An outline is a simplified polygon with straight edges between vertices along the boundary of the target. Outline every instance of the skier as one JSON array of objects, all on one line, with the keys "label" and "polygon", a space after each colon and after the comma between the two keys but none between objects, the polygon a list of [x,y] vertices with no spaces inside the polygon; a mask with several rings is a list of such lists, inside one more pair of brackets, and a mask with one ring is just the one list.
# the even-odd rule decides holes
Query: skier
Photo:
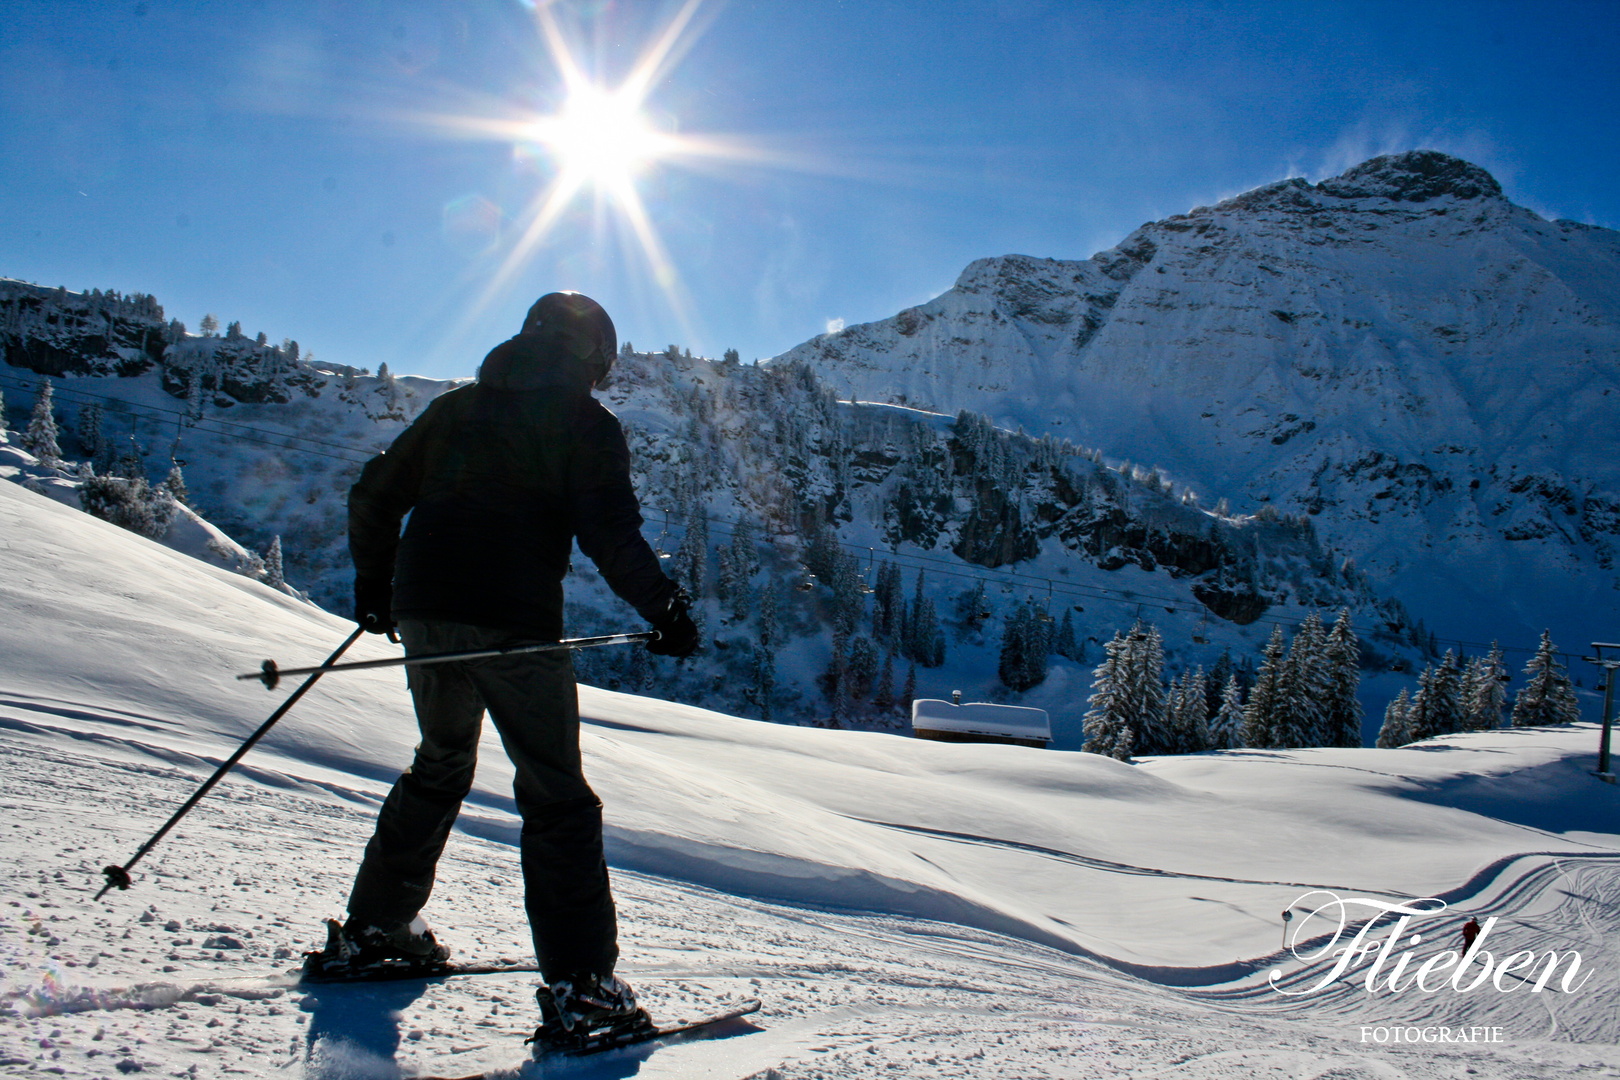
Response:
[{"label": "skier", "polygon": [[[439,396],[388,448],[366,465],[349,495],[349,538],[356,571],[356,620],[373,633],[398,633],[410,655],[562,638],[564,578],[575,539],[608,583],[661,634],[646,646],[654,654],[686,658],[699,646],[688,595],[666,576],[640,531],[642,520],[630,476],[628,447],[618,420],[589,393],[607,374],[618,349],[614,325],[598,303],[576,292],[543,295],[530,309],[519,334],[488,353],[474,383]],[[450,955],[419,916],[433,888],[436,864],[474,775],[482,715],[487,707],[514,767],[526,907],[542,978],[537,994],[545,1039],[645,1021],[630,987],[613,974],[618,953],[616,916],[603,854],[601,805],[581,772],[576,687],[570,653],[560,651],[407,668],[422,741],[383,805],[349,898],[347,923],[332,926],[328,950],[310,959],[321,976],[338,977],[382,964],[442,968]]]},{"label": "skier", "polygon": [[1471,917],[1462,929],[1463,946],[1463,955],[1465,956],[1470,952],[1479,933],[1481,928],[1476,919]]}]

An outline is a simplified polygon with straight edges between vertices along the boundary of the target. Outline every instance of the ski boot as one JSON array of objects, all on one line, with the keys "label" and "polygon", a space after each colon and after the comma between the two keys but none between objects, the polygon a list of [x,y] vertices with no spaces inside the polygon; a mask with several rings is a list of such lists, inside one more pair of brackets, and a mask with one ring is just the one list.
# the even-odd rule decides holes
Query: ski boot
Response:
[{"label": "ski boot", "polygon": [[649,1029],[653,1025],[650,1016],[637,1005],[634,993],[628,984],[612,975],[600,976],[586,974],[574,976],[537,989],[536,996],[543,1021],[528,1042],[553,1050],[583,1051],[602,1048],[626,1036]]},{"label": "ski boot", "polygon": [[432,975],[447,968],[450,954],[448,947],[438,944],[424,920],[419,915],[408,924],[378,925],[351,918],[346,925],[333,919],[327,920],[328,940],[324,950],[305,954],[302,978],[311,981],[335,981],[409,977],[413,975]]}]

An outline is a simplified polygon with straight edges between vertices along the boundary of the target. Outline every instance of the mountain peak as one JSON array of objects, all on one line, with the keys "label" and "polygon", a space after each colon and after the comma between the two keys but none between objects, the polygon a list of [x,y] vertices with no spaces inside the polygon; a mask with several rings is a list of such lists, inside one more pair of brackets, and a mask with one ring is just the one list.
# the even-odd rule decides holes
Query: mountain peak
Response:
[{"label": "mountain peak", "polygon": [[1485,169],[1464,160],[1432,150],[1414,150],[1396,154],[1375,157],[1317,185],[1319,191],[1342,198],[1381,197],[1397,201],[1420,202],[1446,195],[1466,199],[1503,196],[1501,185]]}]

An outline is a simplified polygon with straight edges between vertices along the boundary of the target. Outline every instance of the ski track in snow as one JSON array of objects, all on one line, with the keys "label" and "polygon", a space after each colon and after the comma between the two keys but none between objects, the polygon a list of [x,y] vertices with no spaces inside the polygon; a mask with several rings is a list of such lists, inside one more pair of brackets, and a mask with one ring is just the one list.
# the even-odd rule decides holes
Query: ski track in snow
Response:
[{"label": "ski track in snow", "polygon": [[[1361,1024],[1491,1024],[1478,999],[1374,997],[1345,982],[1309,999],[1281,998],[1261,981],[1210,989],[1177,989],[1111,969],[1106,963],[961,926],[893,916],[835,912],[736,897],[635,873],[615,872],[624,926],[625,972],[658,1015],[677,1015],[713,997],[763,996],[766,1010],[717,1038],[619,1051],[584,1061],[529,1061],[520,1041],[533,1025],[531,979],[513,976],[301,989],[282,972],[318,940],[321,916],[337,912],[370,821],[370,809],[325,788],[232,775],[140,868],[136,889],[93,905],[103,855],[132,850],[206,772],[206,761],[153,757],[135,743],[97,739],[64,746],[50,730],[25,730],[8,714],[0,739],[0,805],[12,831],[29,835],[0,906],[0,1064],[8,1073],[218,1075],[346,1077],[462,1076],[489,1069],[510,1077],[795,1077],[935,1076],[1440,1077],[1474,1073],[1508,1077],[1620,1075],[1612,1034],[1615,991],[1611,950],[1620,881],[1609,861],[1578,855],[1527,859],[1477,912],[1533,929],[1540,943],[1579,950],[1600,981],[1566,1003],[1543,993],[1535,1030],[1527,1030],[1522,996],[1490,1002],[1514,1038],[1499,1046],[1368,1047],[1356,1042]],[[459,832],[448,850],[431,910],[461,955],[482,958],[525,955],[515,851],[502,844]]]}]

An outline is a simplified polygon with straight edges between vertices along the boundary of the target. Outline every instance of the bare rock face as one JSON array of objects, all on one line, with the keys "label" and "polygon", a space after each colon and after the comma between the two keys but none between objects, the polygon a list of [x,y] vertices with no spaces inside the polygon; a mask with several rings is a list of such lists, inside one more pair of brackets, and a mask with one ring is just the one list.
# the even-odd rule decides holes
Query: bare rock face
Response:
[{"label": "bare rock face", "polygon": [[807,363],[841,396],[941,411],[975,410],[1004,425],[1100,448],[1111,459],[1156,465],[1170,479],[1199,488],[1206,505],[1227,496],[1237,511],[1265,506],[1312,517],[1320,533],[1433,624],[1467,640],[1491,634],[1531,638],[1545,625],[1573,645],[1620,623],[1620,528],[1620,232],[1565,221],[1550,222],[1511,202],[1484,168],[1431,150],[1378,157],[1317,184],[1296,177],[1141,227],[1117,247],[1078,262],[1008,255],[971,263],[951,290],[922,306],[806,342],[773,361]]}]

